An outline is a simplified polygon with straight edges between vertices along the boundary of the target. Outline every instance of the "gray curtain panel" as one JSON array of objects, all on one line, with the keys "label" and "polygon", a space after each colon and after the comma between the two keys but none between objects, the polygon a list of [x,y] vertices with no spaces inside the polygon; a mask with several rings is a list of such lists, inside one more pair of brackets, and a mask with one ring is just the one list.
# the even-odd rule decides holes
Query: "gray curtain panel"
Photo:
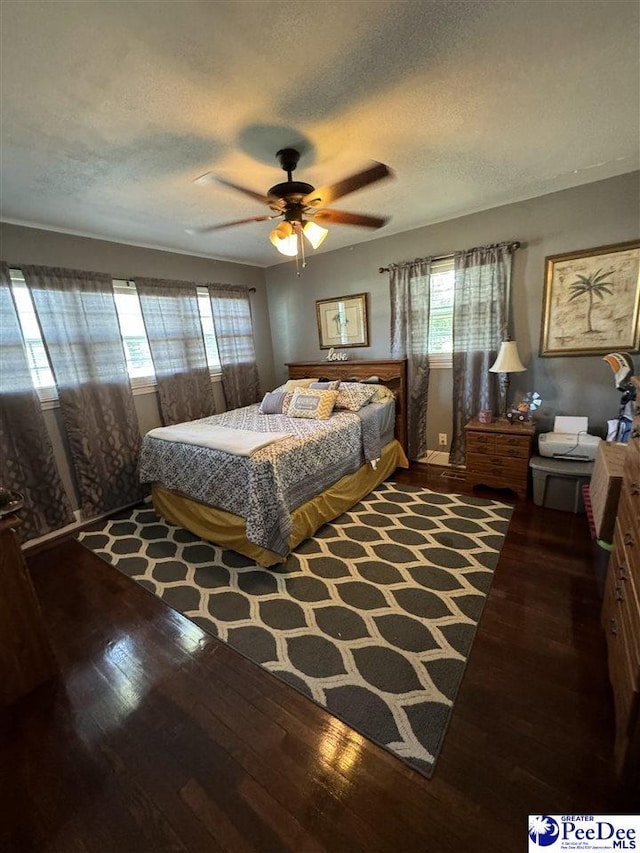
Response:
[{"label": "gray curtain panel", "polygon": [[418,259],[408,263],[389,266],[389,274],[391,305],[391,358],[407,358],[408,385],[407,403],[408,457],[415,460],[425,456],[427,451],[427,437],[426,433],[429,372],[428,341],[430,300],[430,281],[431,259]]},{"label": "gray curtain panel", "polygon": [[72,459],[84,517],[89,518],[141,500],[144,494],[138,482],[137,465],[141,440],[115,304],[111,277],[103,274],[23,265],[22,271],[31,293],[58,390],[61,411]]},{"label": "gray curtain panel", "polygon": [[73,522],[74,517],[56,465],[51,440],[47,430],[39,398],[33,384],[21,328],[11,288],[9,270],[6,264],[0,262],[0,486],[21,493],[24,497],[26,507],[19,513],[22,523],[17,531],[20,541],[36,538]]},{"label": "gray curtain panel", "polygon": [[508,326],[508,304],[514,246],[509,242],[455,253],[455,279],[453,325],[453,425],[452,442],[449,460],[451,464],[463,464],[465,460],[465,424],[482,409],[489,409],[496,414],[500,408],[500,392],[497,375],[488,371],[496,359],[501,340],[506,339]]},{"label": "gray curtain panel", "polygon": [[221,364],[222,380],[227,409],[233,409],[252,404],[261,399],[259,380],[255,351],[249,288],[219,284],[212,284],[208,286],[210,297],[217,345]]},{"label": "gray curtain panel", "polygon": [[214,414],[215,406],[212,383],[207,360],[201,320],[198,306],[197,285],[193,283],[136,278],[136,287],[139,297],[156,377],[161,414],[165,425],[194,420]]}]

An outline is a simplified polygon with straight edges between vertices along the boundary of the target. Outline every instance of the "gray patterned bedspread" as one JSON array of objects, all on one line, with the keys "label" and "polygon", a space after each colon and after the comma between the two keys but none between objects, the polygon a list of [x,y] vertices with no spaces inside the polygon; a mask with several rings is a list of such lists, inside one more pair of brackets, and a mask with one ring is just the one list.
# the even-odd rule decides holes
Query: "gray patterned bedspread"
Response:
[{"label": "gray patterned bedspread", "polygon": [[390,403],[366,405],[359,413],[339,412],[324,421],[273,415],[260,415],[257,404],[206,418],[201,421],[233,428],[270,432],[289,432],[291,436],[275,442],[245,458],[209,448],[162,440],[147,435],[143,440],[139,469],[141,483],[155,482],[194,499],[242,517],[246,520],[246,534],[249,541],[284,556],[288,553],[287,541],[292,528],[290,513],[346,474],[355,472],[365,461],[379,459],[381,451],[380,423],[385,421],[382,409],[388,410]]}]

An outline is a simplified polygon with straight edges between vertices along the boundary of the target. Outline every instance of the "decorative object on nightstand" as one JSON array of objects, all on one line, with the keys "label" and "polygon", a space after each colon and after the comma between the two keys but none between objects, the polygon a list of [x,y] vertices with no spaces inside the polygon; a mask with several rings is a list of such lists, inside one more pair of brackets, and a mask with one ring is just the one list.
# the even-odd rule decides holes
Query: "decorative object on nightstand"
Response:
[{"label": "decorative object on nightstand", "polygon": [[515,341],[507,340],[501,343],[497,358],[493,365],[489,369],[490,372],[502,374],[502,380],[504,399],[502,417],[506,419],[508,407],[508,394],[510,382],[510,373],[523,372],[526,370],[520,359]]},{"label": "decorative object on nightstand", "polygon": [[522,401],[510,409],[506,413],[506,418],[510,423],[517,422],[531,422],[532,418],[531,415],[541,404],[541,396],[535,392],[529,392]]},{"label": "decorative object on nightstand", "polygon": [[470,486],[483,485],[493,488],[507,488],[513,490],[521,498],[526,499],[530,456],[535,430],[534,425],[529,423],[516,423],[512,425],[506,420],[496,421],[490,424],[484,424],[476,419],[471,421],[465,426],[466,438],[466,484]]}]

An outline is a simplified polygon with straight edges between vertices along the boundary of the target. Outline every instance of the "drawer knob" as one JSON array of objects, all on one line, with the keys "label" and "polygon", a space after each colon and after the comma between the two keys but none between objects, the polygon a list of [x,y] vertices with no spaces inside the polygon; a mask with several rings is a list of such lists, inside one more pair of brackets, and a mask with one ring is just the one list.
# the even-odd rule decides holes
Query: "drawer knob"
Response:
[{"label": "drawer knob", "polygon": [[623,539],[624,544],[632,546],[635,545],[635,539],[632,533],[628,532],[624,534]]},{"label": "drawer knob", "polygon": [[630,492],[632,495],[636,495],[640,494],[640,484],[636,483],[631,483],[630,486]]},{"label": "drawer knob", "polygon": [[617,623],[615,618],[610,618],[609,621],[609,633],[615,636],[616,635],[618,634]]},{"label": "drawer knob", "polygon": [[615,590],[615,599],[620,602],[626,601],[625,600],[625,596],[624,591],[622,587],[618,585],[616,585]]},{"label": "drawer knob", "polygon": [[618,570],[619,578],[622,580],[626,580],[628,579],[628,575],[626,570],[626,566],[623,564],[618,566]]}]

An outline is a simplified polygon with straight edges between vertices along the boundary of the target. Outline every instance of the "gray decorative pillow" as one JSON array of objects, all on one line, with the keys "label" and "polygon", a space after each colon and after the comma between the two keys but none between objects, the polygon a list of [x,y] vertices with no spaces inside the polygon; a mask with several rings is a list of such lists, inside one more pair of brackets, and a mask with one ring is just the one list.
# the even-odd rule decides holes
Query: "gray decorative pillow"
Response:
[{"label": "gray decorative pillow", "polygon": [[286,414],[284,407],[286,403],[288,403],[292,395],[285,392],[276,390],[271,392],[266,393],[260,405],[259,412],[266,415],[279,414]]},{"label": "gray decorative pillow", "polygon": [[371,376],[367,378],[360,378],[354,376],[345,381],[354,382],[360,384],[380,384],[380,378],[377,376]]},{"label": "gray decorative pillow", "polygon": [[359,383],[342,382],[338,391],[338,397],[335,406],[336,409],[348,410],[353,412],[358,411],[365,405],[370,402],[376,391],[376,386]]},{"label": "gray decorative pillow", "polygon": [[312,383],[309,387],[312,389],[323,390],[338,390],[342,380],[328,380],[322,381]]}]

